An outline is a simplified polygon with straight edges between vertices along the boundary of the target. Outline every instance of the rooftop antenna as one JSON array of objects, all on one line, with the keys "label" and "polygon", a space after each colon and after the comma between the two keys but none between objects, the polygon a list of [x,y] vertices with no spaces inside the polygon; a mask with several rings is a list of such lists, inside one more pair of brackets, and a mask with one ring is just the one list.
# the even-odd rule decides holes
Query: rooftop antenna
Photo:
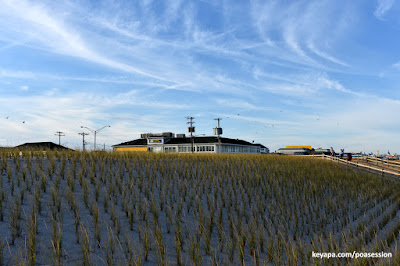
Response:
[{"label": "rooftop antenna", "polygon": [[59,137],[59,145],[61,145],[61,136],[65,136],[64,132],[58,131],[57,131],[55,135]]},{"label": "rooftop antenna", "polygon": [[193,146],[194,146],[193,134],[195,131],[195,127],[192,125],[196,122],[192,121],[194,120],[194,117],[188,116],[185,118],[188,120],[187,124],[189,124],[188,131],[190,133],[191,141],[191,151],[193,154],[194,150]]},{"label": "rooftop antenna", "polygon": [[221,142],[220,135],[224,134],[223,133],[223,131],[221,127],[220,126],[220,120],[222,120],[222,118],[216,118],[213,120],[217,120],[217,124],[218,123],[216,128],[214,128],[214,135],[217,135],[218,141],[218,153],[222,152],[221,151]]}]

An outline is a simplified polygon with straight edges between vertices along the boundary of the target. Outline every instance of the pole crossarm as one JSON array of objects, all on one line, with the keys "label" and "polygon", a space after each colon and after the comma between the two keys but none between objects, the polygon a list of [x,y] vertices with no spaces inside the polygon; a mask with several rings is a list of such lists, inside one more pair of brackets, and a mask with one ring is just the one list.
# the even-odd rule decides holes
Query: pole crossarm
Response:
[{"label": "pole crossarm", "polygon": [[82,135],[83,139],[82,143],[83,145],[83,151],[85,151],[85,144],[86,146],[85,140],[85,136],[90,134],[83,132],[81,133],[77,133],[80,135]]},{"label": "pole crossarm", "polygon": [[66,135],[63,133],[65,132],[57,131],[55,135],[59,137],[59,145],[61,145],[61,137]]}]

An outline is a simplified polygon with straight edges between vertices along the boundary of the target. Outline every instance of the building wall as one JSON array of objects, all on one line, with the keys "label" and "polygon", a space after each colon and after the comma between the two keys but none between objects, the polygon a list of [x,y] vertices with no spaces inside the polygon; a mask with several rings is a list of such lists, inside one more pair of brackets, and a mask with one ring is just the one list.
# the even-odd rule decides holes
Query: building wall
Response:
[{"label": "building wall", "polygon": [[116,147],[114,150],[118,152],[147,152],[148,150],[148,148],[146,147]]},{"label": "building wall", "polygon": [[289,155],[306,155],[310,153],[309,150],[305,149],[304,149],[298,148],[300,149],[293,149],[289,150],[283,149],[278,149],[277,153]]}]

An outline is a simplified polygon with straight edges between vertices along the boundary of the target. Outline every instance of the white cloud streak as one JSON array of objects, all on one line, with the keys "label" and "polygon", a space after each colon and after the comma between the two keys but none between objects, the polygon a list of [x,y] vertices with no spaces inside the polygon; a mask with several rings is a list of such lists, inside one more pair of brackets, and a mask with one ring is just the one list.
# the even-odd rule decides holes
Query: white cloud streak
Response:
[{"label": "white cloud streak", "polygon": [[[289,48],[285,53],[280,53],[280,58],[284,60],[288,60],[294,63],[304,65],[315,68],[323,68],[326,60],[332,63],[342,66],[347,66],[349,65],[328,52],[329,45],[333,45],[338,37],[346,33],[349,25],[344,25],[341,21],[346,20],[347,13],[342,11],[346,8],[346,3],[339,10],[328,1],[298,1],[290,3],[282,3],[278,1],[262,1],[252,0],[252,14],[255,26],[261,38],[268,44],[273,47],[283,44]],[[320,44],[317,48],[316,43]]]},{"label": "white cloud streak", "polygon": [[378,4],[374,12],[375,17],[381,20],[384,20],[384,17],[387,12],[391,9],[395,2],[395,0],[377,0]]},{"label": "white cloud streak", "polygon": [[20,28],[22,34],[27,34],[32,40],[37,41],[40,45],[49,47],[55,52],[84,59],[89,61],[120,70],[136,74],[142,75],[146,77],[167,81],[165,77],[160,76],[146,72],[140,69],[125,63],[110,59],[98,53],[93,48],[89,46],[78,32],[71,29],[59,19],[55,19],[54,15],[43,6],[27,1],[14,1],[2,0],[5,8],[3,12],[13,16],[21,21],[27,22],[22,24]]}]

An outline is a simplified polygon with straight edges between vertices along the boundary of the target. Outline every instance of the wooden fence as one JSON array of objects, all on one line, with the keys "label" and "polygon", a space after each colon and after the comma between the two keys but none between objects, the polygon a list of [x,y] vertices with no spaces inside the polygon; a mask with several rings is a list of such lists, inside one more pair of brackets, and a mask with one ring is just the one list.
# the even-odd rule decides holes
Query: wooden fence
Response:
[{"label": "wooden fence", "polygon": [[384,160],[377,158],[367,156],[359,157],[354,158],[354,160],[350,161],[331,156],[325,155],[310,155],[314,157],[318,157],[336,162],[342,164],[366,170],[384,175],[390,175],[400,177],[400,163],[395,161]]}]

